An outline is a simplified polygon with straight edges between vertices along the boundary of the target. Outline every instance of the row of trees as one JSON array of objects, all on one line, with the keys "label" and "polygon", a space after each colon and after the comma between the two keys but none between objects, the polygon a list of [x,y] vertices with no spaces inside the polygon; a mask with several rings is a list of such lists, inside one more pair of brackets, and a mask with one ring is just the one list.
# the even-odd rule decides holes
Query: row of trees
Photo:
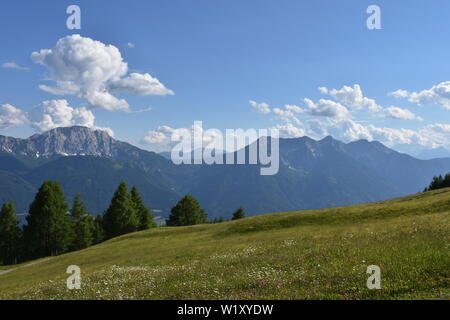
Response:
[{"label": "row of trees", "polygon": [[450,186],[450,173],[444,176],[441,175],[437,176],[434,177],[428,188],[427,188],[423,191],[430,191],[445,188],[449,188]]},{"label": "row of trees", "polygon": [[[207,223],[208,217],[205,211],[201,208],[199,203],[194,197],[190,195],[186,195],[172,208],[171,213],[168,220],[166,220],[166,226],[185,226],[198,224]],[[232,220],[240,219],[245,217],[244,209],[240,207],[233,213]],[[222,216],[214,219],[211,223],[219,223],[225,221]]]},{"label": "row of trees", "polygon": [[[156,227],[151,210],[145,205],[135,185],[129,192],[126,182],[120,183],[113,196],[110,205],[103,215],[99,215],[94,218],[88,211],[80,194],[75,195],[70,211],[64,195],[64,191],[58,182],[50,181],[44,181],[30,207],[27,222],[23,229],[19,228],[19,224],[13,202],[5,203],[0,212],[0,262],[4,264],[14,264],[22,261],[61,254],[65,252],[83,249],[111,238],[128,233]],[[166,222],[166,226],[185,226],[206,223],[208,219],[206,212],[201,208],[199,203],[192,195],[186,195],[172,208],[170,216]],[[245,216],[243,208],[238,208],[233,215],[233,220],[241,219]],[[223,218],[216,219],[212,223],[223,222]]]},{"label": "row of trees", "polygon": [[125,182],[121,183],[117,189],[106,212],[94,218],[87,210],[80,194],[76,195],[69,211],[63,190],[58,182],[44,181],[30,207],[27,222],[23,229],[19,228],[15,208],[12,202],[4,204],[0,212],[0,261],[4,264],[13,264],[26,260],[55,255],[70,251],[79,250],[119,235],[140,230],[144,230],[156,226],[151,210],[145,206],[137,188],[133,187],[130,193]]}]

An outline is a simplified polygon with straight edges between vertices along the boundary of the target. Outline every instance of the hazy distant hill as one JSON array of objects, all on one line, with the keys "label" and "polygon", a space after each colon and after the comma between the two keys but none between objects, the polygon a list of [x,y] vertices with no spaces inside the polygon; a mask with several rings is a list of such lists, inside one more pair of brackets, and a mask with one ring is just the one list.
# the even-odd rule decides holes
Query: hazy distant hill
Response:
[{"label": "hazy distant hill", "polygon": [[37,189],[44,179],[60,180],[70,201],[76,192],[82,192],[92,213],[101,213],[106,209],[113,192],[120,180],[125,180],[131,185],[136,184],[141,191],[147,204],[153,208],[162,210],[162,214],[167,216],[170,209],[183,194],[190,193],[197,197],[211,218],[222,216],[229,218],[235,208],[243,205],[248,215],[278,211],[310,209],[383,200],[418,192],[424,189],[435,175],[450,172],[450,159],[419,160],[388,148],[380,143],[362,140],[346,144],[329,137],[316,141],[307,137],[292,139],[280,139],[280,169],[278,174],[273,176],[260,176],[259,165],[175,165],[164,156],[140,149],[127,143],[115,140],[102,131],[96,131],[84,127],[56,128],[41,135],[34,135],[26,140],[0,136],[0,201],[14,200],[20,212],[25,212]]},{"label": "hazy distant hill", "polygon": [[198,178],[191,185],[189,192],[196,196],[209,212],[214,212],[218,215],[228,215],[237,204],[241,204],[252,214],[300,209],[312,209],[383,200],[414,193],[422,191],[434,175],[450,171],[450,159],[440,159],[425,161],[391,150],[380,143],[362,140],[346,144],[328,137],[320,141],[316,141],[307,137],[295,139],[280,139],[280,169],[278,174],[273,176],[259,176],[259,166],[201,166],[196,175]]}]

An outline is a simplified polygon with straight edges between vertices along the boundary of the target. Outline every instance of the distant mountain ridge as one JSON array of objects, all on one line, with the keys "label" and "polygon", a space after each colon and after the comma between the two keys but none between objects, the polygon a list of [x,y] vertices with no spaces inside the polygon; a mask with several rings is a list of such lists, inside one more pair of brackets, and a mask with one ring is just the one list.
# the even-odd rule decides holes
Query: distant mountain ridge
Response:
[{"label": "distant mountain ridge", "polygon": [[85,127],[77,126],[72,127],[63,127],[54,129],[41,134],[36,134],[26,139],[14,138],[10,137],[0,136],[0,151],[38,158],[42,156],[47,157],[57,155],[90,155],[110,157],[113,155],[115,140],[108,135],[105,131],[97,130],[92,130]]},{"label": "distant mountain ridge", "polygon": [[[0,136],[0,176],[7,173],[9,178],[0,181],[0,192],[7,184],[9,192],[0,193],[0,202],[14,200],[19,212],[26,211],[37,189],[44,180],[59,180],[66,191],[69,201],[73,198],[78,191],[82,193],[90,210],[95,214],[104,212],[112,194],[121,180],[125,180],[140,187],[142,193],[147,193],[146,199],[148,204],[155,208],[167,211],[172,204],[177,199],[178,195],[173,189],[173,177],[177,175],[175,165],[155,153],[142,150],[125,142],[118,141],[109,136],[106,132],[99,130],[92,130],[86,127],[75,126],[57,128],[41,134],[35,134],[27,139],[23,139]],[[148,194],[152,189],[154,194]]]},{"label": "distant mountain ridge", "polygon": [[280,172],[273,176],[260,176],[260,165],[175,165],[164,156],[140,149],[128,143],[116,140],[103,131],[76,126],[77,127],[58,128],[23,139],[0,136],[0,202],[14,200],[20,212],[26,211],[37,189],[44,180],[59,180],[70,202],[77,192],[82,192],[89,209],[96,214],[105,210],[115,188],[122,179],[139,187],[148,206],[162,211],[163,215],[167,216],[171,208],[182,195],[189,193],[197,197],[211,218],[222,216],[228,219],[235,208],[243,206],[248,216],[268,212],[310,209],[354,204],[388,199],[418,192],[424,189],[435,175],[450,172],[450,159],[419,160],[391,149],[378,142],[359,141],[344,143],[329,137],[317,141],[307,137],[280,140]]}]

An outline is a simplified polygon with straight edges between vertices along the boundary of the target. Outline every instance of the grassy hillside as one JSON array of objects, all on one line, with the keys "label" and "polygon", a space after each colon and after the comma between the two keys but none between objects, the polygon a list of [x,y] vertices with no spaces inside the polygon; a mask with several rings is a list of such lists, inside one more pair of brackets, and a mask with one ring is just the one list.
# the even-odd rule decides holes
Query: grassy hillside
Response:
[{"label": "grassy hillside", "polygon": [[[0,298],[7,299],[246,299],[450,299],[450,263],[450,188],[394,200],[354,206],[310,211],[268,214],[220,224],[156,229],[122,236],[85,250],[35,262],[0,275]],[[82,289],[70,291],[66,287],[66,268],[73,264],[81,267]],[[382,290],[368,290],[366,286],[368,265],[377,265],[381,268]]]}]

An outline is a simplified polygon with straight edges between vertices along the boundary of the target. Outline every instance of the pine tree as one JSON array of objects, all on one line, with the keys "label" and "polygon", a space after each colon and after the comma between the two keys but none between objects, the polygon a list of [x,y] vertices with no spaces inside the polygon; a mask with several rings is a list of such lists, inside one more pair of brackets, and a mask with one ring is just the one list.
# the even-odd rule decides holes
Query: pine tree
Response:
[{"label": "pine tree", "polygon": [[200,206],[198,202],[192,195],[187,195],[181,199],[171,211],[171,214],[168,220],[165,221],[168,226],[183,226],[199,224],[207,222],[207,215],[203,209]]},{"label": "pine tree", "polygon": [[446,175],[442,184],[443,189],[444,188],[446,188],[450,187],[450,173]]},{"label": "pine tree", "polygon": [[141,197],[137,188],[134,185],[131,191],[131,198],[133,202],[137,217],[139,221],[138,230],[144,230],[157,226],[154,222],[154,217],[152,214],[151,209],[145,206],[144,202]]},{"label": "pine tree", "polygon": [[93,221],[93,244],[97,244],[102,242],[103,240],[104,242],[105,235],[103,227],[103,216],[101,215],[97,215]]},{"label": "pine tree", "polygon": [[424,192],[429,191],[441,189],[450,187],[450,174],[445,175],[445,177],[441,176],[443,175],[435,176],[433,179],[428,188],[425,189]]},{"label": "pine tree", "polygon": [[123,180],[115,192],[110,205],[103,218],[103,223],[106,239],[107,239],[131,232],[136,231],[139,223],[131,197],[127,185]]},{"label": "pine tree", "polygon": [[70,222],[68,212],[68,206],[62,188],[58,182],[49,181],[45,181],[40,188],[34,200],[30,206],[29,213],[27,217],[27,224],[24,229],[25,245],[29,252],[29,258],[37,258],[47,256],[60,254],[66,251],[70,245]]},{"label": "pine tree", "polygon": [[19,258],[19,246],[21,238],[21,231],[18,225],[18,221],[16,215],[16,211],[13,202],[4,203],[0,212],[0,261],[4,264],[14,264],[18,262]]},{"label": "pine tree", "polygon": [[245,217],[245,213],[242,207],[239,208],[233,213],[232,220],[236,220],[241,219]]},{"label": "pine tree", "polygon": [[91,245],[93,241],[93,228],[94,228],[92,216],[88,212],[83,202],[80,194],[77,194],[74,199],[73,204],[71,211],[71,215],[73,228],[73,236],[71,248],[73,250],[78,250],[83,249]]}]

